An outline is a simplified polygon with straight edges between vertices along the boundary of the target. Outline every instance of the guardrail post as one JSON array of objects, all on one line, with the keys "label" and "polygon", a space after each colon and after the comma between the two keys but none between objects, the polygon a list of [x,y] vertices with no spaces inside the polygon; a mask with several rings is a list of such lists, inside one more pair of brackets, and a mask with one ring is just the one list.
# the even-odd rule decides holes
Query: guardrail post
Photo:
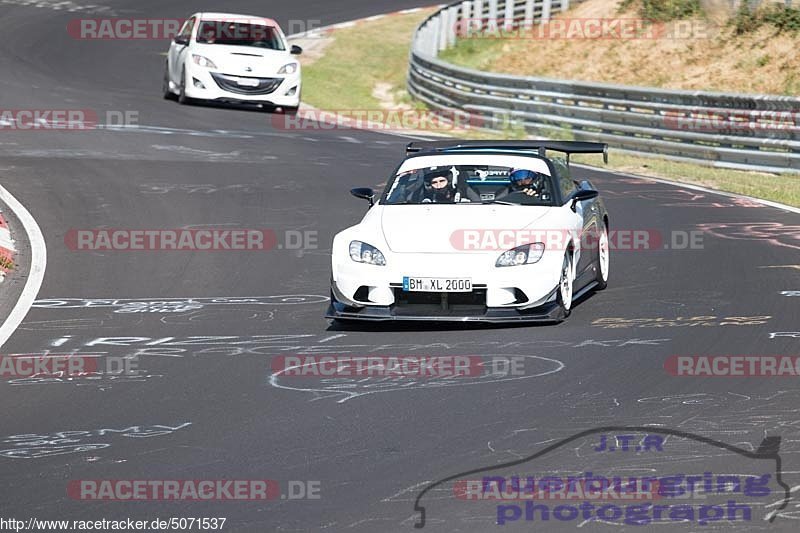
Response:
[{"label": "guardrail post", "polygon": [[438,14],[437,19],[437,43],[436,54],[437,56],[439,51],[446,49],[447,43],[446,39],[447,39],[446,27],[447,21],[447,11],[443,11]]},{"label": "guardrail post", "polygon": [[524,28],[528,29],[532,28],[534,20],[534,8],[535,0],[526,0],[524,16]]},{"label": "guardrail post", "polygon": [[552,0],[542,0],[542,9],[541,22],[543,23],[547,21],[551,18]]},{"label": "guardrail post", "polygon": [[436,56],[436,47],[435,28],[433,24],[429,24],[431,25],[426,26],[422,40],[422,49],[424,54],[432,56]]},{"label": "guardrail post", "polygon": [[488,0],[488,19],[487,24],[485,30],[489,32],[497,31],[498,13],[498,0]]},{"label": "guardrail post", "polygon": [[473,6],[472,10],[473,16],[476,20],[475,24],[471,25],[470,31],[473,32],[477,29],[480,34],[484,31],[485,19],[483,12],[483,0],[473,0]]},{"label": "guardrail post", "polygon": [[504,30],[509,31],[515,27],[516,23],[514,16],[516,0],[506,0],[505,3],[504,15],[503,26]]},{"label": "guardrail post", "polygon": [[469,37],[472,33],[472,26],[473,24],[471,12],[471,4],[470,0],[464,0],[461,5],[461,13],[459,21],[457,23],[457,37]]},{"label": "guardrail post", "polygon": [[446,42],[448,48],[454,46],[456,41],[456,26],[458,22],[458,14],[459,6],[454,6],[447,9]]}]

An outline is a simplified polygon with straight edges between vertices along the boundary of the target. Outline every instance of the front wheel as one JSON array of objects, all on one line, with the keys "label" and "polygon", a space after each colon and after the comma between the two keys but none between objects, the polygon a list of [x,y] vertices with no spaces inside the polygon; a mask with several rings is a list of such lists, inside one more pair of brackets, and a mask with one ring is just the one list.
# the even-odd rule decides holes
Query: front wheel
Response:
[{"label": "front wheel", "polygon": [[597,255],[595,260],[596,280],[596,290],[602,290],[606,288],[608,284],[609,269],[610,263],[610,247],[609,243],[608,230],[607,226],[603,223],[598,242]]},{"label": "front wheel", "polygon": [[167,63],[165,66],[162,84],[162,88],[163,98],[169,100],[174,99],[175,95],[170,89],[169,70]]},{"label": "front wheel", "polygon": [[190,101],[186,94],[186,73],[184,68],[181,73],[181,78],[178,97],[178,102],[184,105],[189,103]]},{"label": "front wheel", "polygon": [[571,253],[568,252],[564,257],[559,280],[559,284],[557,292],[557,303],[561,310],[564,318],[568,317],[571,312],[573,292],[573,284],[574,280],[573,269],[573,259]]}]

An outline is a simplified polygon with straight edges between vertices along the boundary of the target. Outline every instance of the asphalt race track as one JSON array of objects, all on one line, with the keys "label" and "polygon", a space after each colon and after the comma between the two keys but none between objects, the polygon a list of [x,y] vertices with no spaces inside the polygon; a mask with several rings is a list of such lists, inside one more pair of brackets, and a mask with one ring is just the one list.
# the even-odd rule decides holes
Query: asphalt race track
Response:
[{"label": "asphalt race track", "polygon": [[[350,187],[381,185],[402,156],[406,138],[365,131],[285,131],[273,128],[268,112],[180,104],[160,98],[165,41],[76,41],[66,34],[66,22],[79,16],[182,17],[205,8],[223,9],[206,1],[99,0],[112,11],[66,11],[12,1],[0,2],[0,108],[135,110],[140,128],[86,131],[0,131],[0,182],[35,216],[45,236],[49,263],[37,303],[3,349],[3,354],[61,352],[135,358],[141,373],[129,379],[0,380],[0,472],[2,517],[79,520],[226,517],[225,531],[414,531],[416,496],[427,484],[458,473],[520,459],[579,432],[605,426],[649,426],[691,433],[754,451],[766,436],[779,436],[784,480],[791,488],[800,485],[800,391],[796,377],[673,377],[663,367],[670,355],[798,355],[800,345],[799,298],[783,291],[800,291],[800,215],[738,199],[587,169],[574,171],[601,189],[610,212],[612,230],[646,230],[658,247],[613,253],[609,289],[585,298],[561,325],[529,327],[333,326],[323,318],[329,292],[329,254],[332,235],[360,219],[367,205],[348,194]],[[405,384],[366,379],[349,382],[270,376],[273,357],[296,354],[525,356],[525,375],[513,379],[423,380]],[[77,252],[64,243],[70,228],[184,228],[203,226],[316,232],[318,249],[254,252]],[[679,437],[667,436],[662,451],[598,453],[594,436],[576,440],[526,467],[525,472],[654,471],[774,474],[776,465]],[[68,496],[69,481],[84,480],[271,479],[319,482],[320,499],[262,501],[82,501]],[[429,531],[568,530],[582,525],[593,531],[695,531],[699,526],[674,521],[658,527],[561,520],[496,525],[493,505],[461,501],[440,487],[425,495]],[[318,19],[329,24],[429,3],[401,0],[299,0],[295,2],[228,0],[224,10],[270,15],[285,25],[289,19]],[[714,522],[703,528],[728,531],[796,531],[799,512],[793,500],[772,523],[763,517],[780,506],[784,496],[773,482],[770,497],[755,498],[752,522]],[[698,231],[701,245],[682,250],[681,239]]]}]

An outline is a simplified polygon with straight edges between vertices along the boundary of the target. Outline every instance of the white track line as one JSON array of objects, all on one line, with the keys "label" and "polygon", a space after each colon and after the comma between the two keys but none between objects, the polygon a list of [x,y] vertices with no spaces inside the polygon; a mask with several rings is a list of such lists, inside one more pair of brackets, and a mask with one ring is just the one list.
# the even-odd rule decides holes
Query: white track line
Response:
[{"label": "white track line", "polygon": [[[47,253],[44,238],[40,228],[31,213],[6,189],[0,184],[0,198],[16,216],[20,221],[29,239],[31,251],[31,265],[29,274],[22,292],[10,314],[0,328],[0,347],[2,347],[24,319],[37,296],[43,282],[47,260]],[[17,253],[21,253],[18,248]]]}]

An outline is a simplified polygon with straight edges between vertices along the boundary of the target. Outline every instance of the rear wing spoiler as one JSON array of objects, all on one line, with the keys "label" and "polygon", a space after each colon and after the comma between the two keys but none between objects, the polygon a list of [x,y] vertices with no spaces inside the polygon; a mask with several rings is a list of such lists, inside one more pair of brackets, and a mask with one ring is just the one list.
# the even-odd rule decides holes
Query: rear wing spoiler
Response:
[{"label": "rear wing spoiler", "polygon": [[434,141],[410,142],[406,147],[406,154],[430,152],[452,152],[476,150],[519,150],[536,151],[540,156],[545,157],[548,150],[564,153],[568,163],[570,154],[603,154],[604,163],[608,163],[608,145],[604,143],[572,141],[527,140],[521,141],[474,141],[450,140],[448,141]]}]

